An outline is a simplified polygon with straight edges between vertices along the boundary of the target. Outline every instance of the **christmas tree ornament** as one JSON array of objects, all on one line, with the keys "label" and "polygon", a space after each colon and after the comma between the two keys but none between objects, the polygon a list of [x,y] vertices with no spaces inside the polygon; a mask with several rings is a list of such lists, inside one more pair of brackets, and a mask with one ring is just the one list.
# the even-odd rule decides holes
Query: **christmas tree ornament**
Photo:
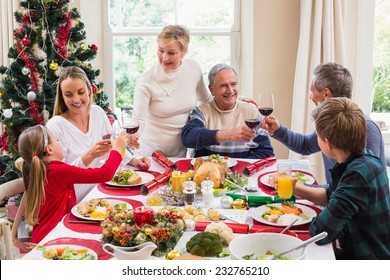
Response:
[{"label": "christmas tree ornament", "polygon": [[50,69],[54,71],[56,71],[57,70],[59,66],[58,67],[58,63],[54,62],[54,61],[53,59],[49,66]]},{"label": "christmas tree ornament", "polygon": [[235,200],[232,203],[232,208],[235,209],[241,209],[239,210],[245,209],[246,204],[244,199],[241,199],[239,198]]},{"label": "christmas tree ornament", "polygon": [[49,121],[50,114],[48,110],[44,109],[43,111],[42,109],[42,116],[45,123],[47,123],[48,119]]},{"label": "christmas tree ornament", "polygon": [[181,253],[177,251],[173,250],[174,251],[170,251],[166,256],[165,259],[168,260],[173,260],[177,257],[181,256]]},{"label": "christmas tree ornament", "polygon": [[97,51],[98,49],[97,45],[96,44],[92,44],[91,47],[92,50]]},{"label": "christmas tree ornament", "polygon": [[[108,107],[107,110],[107,112],[111,113],[112,112],[112,108],[110,107]],[[0,91],[0,93],[1,93],[1,92]],[[0,98],[1,98],[1,97],[0,96]]]},{"label": "christmas tree ornament", "polygon": [[3,112],[3,116],[8,119],[9,118],[11,118],[13,114],[12,111],[12,109],[5,109]]},{"label": "christmas tree ornament", "polygon": [[49,4],[55,0],[44,0],[45,5],[46,4]]},{"label": "christmas tree ornament", "polygon": [[28,75],[30,73],[30,69],[26,67],[23,67],[21,71],[23,75]]},{"label": "christmas tree ornament", "polygon": [[29,91],[27,94],[27,99],[30,101],[34,101],[36,98],[36,93],[33,91]]},{"label": "christmas tree ornament", "polygon": [[86,43],[80,43],[79,48],[84,51],[87,50],[88,47]]},{"label": "christmas tree ornament", "polygon": [[0,92],[0,99],[4,98],[3,97],[3,92]]},{"label": "christmas tree ornament", "polygon": [[92,87],[92,92],[95,93],[97,92],[97,86],[93,84]]},{"label": "christmas tree ornament", "polygon": [[228,209],[232,208],[233,198],[229,196],[226,196],[221,198],[221,204],[222,208],[227,209]]},{"label": "christmas tree ornament", "polygon": [[31,41],[29,37],[28,39],[27,35],[26,37],[24,37],[21,41],[24,46],[26,46],[30,45]]}]

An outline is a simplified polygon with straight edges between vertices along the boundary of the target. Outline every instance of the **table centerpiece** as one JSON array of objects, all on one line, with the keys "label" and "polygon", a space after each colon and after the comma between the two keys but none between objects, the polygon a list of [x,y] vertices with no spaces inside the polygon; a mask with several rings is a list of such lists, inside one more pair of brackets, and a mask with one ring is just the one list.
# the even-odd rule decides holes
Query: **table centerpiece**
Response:
[{"label": "table centerpiece", "polygon": [[152,255],[158,257],[163,256],[173,250],[183,233],[185,225],[178,208],[165,207],[153,213],[153,224],[144,224],[140,225],[135,223],[134,218],[134,210],[122,210],[118,209],[108,215],[108,216],[101,224],[103,230],[102,239],[102,243],[109,243],[116,246],[125,247],[131,247],[139,245],[149,241],[154,243],[158,247],[153,251]]}]

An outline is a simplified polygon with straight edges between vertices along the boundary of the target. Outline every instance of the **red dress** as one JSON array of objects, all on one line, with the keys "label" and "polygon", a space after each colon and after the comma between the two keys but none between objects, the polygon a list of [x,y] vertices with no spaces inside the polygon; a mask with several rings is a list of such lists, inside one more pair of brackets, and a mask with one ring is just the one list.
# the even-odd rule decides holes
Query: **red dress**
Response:
[{"label": "red dress", "polygon": [[33,226],[31,242],[34,243],[39,243],[61,220],[71,209],[76,203],[74,184],[86,184],[99,183],[109,181],[112,179],[118,167],[122,160],[122,156],[116,151],[111,151],[109,157],[103,166],[99,168],[83,168],[75,166],[59,161],[52,161],[47,167],[47,180],[44,185],[45,193],[45,199],[39,210],[38,219],[39,223]]}]

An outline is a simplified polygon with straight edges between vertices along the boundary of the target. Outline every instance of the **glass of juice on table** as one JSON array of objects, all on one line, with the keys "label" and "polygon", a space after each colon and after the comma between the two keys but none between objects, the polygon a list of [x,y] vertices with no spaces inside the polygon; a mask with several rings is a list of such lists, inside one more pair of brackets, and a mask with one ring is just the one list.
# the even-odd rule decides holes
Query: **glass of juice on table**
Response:
[{"label": "glass of juice on table", "polygon": [[293,193],[293,181],[291,165],[285,164],[279,164],[277,167],[277,175],[276,173],[277,179],[277,187],[278,195],[281,199],[285,200],[290,199]]}]

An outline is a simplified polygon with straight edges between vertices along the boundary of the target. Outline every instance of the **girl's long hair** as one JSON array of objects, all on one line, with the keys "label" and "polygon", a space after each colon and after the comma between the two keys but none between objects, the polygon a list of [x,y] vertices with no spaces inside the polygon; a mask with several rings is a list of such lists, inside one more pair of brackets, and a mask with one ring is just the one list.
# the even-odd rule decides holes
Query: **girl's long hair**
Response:
[{"label": "girl's long hair", "polygon": [[42,158],[46,153],[46,146],[50,143],[46,127],[38,124],[37,126],[31,127],[23,131],[19,137],[18,144],[20,154],[24,161],[22,171],[23,180],[25,185],[27,198],[26,203],[25,216],[27,224],[34,225],[39,223],[38,217],[40,208],[45,199],[44,183],[46,179],[46,165],[42,159]]}]

